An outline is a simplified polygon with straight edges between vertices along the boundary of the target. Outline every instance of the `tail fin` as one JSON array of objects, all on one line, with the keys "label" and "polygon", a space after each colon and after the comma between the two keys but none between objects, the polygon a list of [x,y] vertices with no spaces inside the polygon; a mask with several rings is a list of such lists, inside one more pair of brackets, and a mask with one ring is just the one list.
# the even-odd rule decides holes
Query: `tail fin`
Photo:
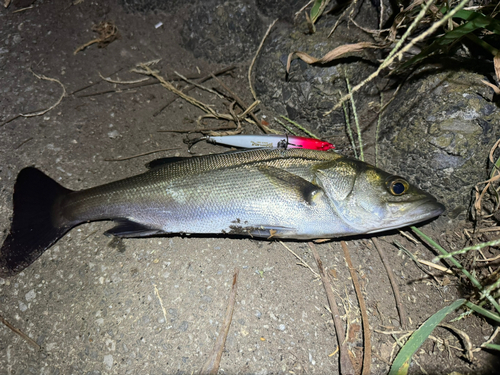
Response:
[{"label": "tail fin", "polygon": [[0,250],[0,277],[8,277],[17,274],[32,263],[46,250],[76,224],[69,222],[62,217],[59,207],[63,197],[72,191],[66,189],[37,169],[32,167],[22,169],[18,176],[14,188],[13,206],[14,210],[11,229]]}]

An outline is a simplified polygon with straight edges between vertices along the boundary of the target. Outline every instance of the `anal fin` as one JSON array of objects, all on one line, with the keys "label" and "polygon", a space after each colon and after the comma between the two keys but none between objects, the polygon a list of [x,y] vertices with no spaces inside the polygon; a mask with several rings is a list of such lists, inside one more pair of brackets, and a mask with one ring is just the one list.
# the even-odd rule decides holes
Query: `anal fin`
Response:
[{"label": "anal fin", "polygon": [[156,235],[165,233],[160,229],[148,227],[148,226],[126,219],[116,220],[117,225],[103,233],[106,235],[111,235],[124,238],[135,237],[144,237]]}]

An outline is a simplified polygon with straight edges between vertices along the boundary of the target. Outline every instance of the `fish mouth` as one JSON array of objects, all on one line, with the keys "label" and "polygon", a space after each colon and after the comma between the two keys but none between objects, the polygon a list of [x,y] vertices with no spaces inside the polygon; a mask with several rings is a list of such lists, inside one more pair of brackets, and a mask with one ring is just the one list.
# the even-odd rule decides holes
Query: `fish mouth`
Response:
[{"label": "fish mouth", "polygon": [[422,201],[414,206],[409,208],[405,213],[403,217],[407,215],[412,218],[404,222],[404,220],[400,221],[396,220],[396,222],[392,225],[385,226],[382,228],[373,230],[365,233],[369,234],[396,229],[415,224],[424,221],[431,219],[440,215],[446,210],[445,206],[438,202],[433,196],[427,199]]}]

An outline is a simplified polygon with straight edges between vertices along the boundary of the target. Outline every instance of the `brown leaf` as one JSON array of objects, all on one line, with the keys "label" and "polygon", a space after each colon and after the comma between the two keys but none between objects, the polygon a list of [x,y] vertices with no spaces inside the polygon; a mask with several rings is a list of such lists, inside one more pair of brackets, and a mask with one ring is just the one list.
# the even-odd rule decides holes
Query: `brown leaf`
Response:
[{"label": "brown leaf", "polygon": [[500,50],[494,57],[493,62],[494,62],[495,74],[496,72],[497,81],[500,81]]},{"label": "brown leaf", "polygon": [[360,52],[364,49],[369,48],[381,48],[373,43],[365,42],[360,42],[358,43],[342,45],[330,51],[319,59],[309,55],[307,53],[298,51],[289,54],[286,69],[289,74],[291,62],[294,55],[309,64],[317,64],[315,63],[323,64],[327,63],[339,58],[348,53]]},{"label": "brown leaf", "polygon": [[[483,80],[481,80],[482,83],[488,86],[494,90],[495,94],[500,95],[500,88],[497,86],[487,81]],[[497,74],[498,76],[498,71]]]}]

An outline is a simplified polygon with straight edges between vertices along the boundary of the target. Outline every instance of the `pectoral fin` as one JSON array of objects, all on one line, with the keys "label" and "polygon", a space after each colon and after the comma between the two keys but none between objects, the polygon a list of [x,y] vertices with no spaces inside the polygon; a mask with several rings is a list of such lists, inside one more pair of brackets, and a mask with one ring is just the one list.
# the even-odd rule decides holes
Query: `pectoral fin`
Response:
[{"label": "pectoral fin", "polygon": [[258,166],[258,170],[268,178],[272,184],[276,186],[279,189],[284,190],[295,195],[295,199],[306,202],[307,204],[311,205],[316,197],[323,193],[323,190],[318,186],[310,182],[299,176],[278,168],[266,165]]},{"label": "pectoral fin", "polygon": [[155,228],[151,228],[145,225],[131,221],[126,219],[121,220],[117,220],[118,225],[105,232],[105,235],[111,235],[124,238],[131,237],[143,237],[161,234],[165,232]]}]

